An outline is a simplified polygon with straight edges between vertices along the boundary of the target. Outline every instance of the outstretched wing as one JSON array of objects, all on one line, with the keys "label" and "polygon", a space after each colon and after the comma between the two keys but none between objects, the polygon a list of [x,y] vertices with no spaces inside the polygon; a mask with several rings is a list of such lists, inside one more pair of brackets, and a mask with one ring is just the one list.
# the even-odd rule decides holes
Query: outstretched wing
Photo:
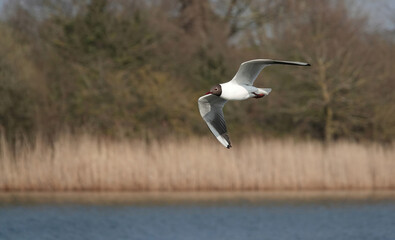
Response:
[{"label": "outstretched wing", "polygon": [[259,74],[265,67],[274,64],[296,65],[301,66],[310,66],[310,64],[308,63],[300,62],[286,61],[282,61],[267,59],[254,59],[256,60],[252,60],[242,63],[240,66],[238,71],[234,77],[231,81],[236,83],[240,85],[244,84],[247,85],[252,85]]},{"label": "outstretched wing", "polygon": [[202,117],[205,121],[211,131],[221,144],[228,148],[232,147],[231,146],[230,139],[227,133],[227,130],[223,112],[223,107],[227,101],[215,95],[211,94],[207,94],[199,98],[198,103],[199,110]]}]

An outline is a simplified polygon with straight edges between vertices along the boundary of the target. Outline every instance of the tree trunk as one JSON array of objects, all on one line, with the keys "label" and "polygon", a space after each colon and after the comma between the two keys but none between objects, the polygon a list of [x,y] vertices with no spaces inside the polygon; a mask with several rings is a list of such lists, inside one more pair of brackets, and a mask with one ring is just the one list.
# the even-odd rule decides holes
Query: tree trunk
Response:
[{"label": "tree trunk", "polygon": [[325,124],[324,133],[324,138],[326,142],[329,142],[333,140],[334,131],[333,122],[333,110],[331,106],[331,96],[328,89],[326,73],[328,65],[323,62],[325,61],[320,60],[318,61],[319,73],[319,84],[321,88],[322,95],[324,103]]},{"label": "tree trunk", "polygon": [[333,111],[329,104],[325,107],[325,116],[326,114],[325,123],[325,142],[331,142],[333,139],[334,132],[333,123]]}]

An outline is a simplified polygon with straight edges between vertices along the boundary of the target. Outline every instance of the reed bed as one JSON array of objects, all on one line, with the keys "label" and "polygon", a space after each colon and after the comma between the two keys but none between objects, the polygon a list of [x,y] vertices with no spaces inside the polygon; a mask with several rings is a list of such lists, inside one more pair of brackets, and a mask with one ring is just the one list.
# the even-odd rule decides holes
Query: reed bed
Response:
[{"label": "reed bed", "polygon": [[179,140],[171,139],[147,143],[143,141],[116,141],[102,140],[86,135],[76,137],[65,135],[53,143],[50,147],[40,140],[36,141],[35,148],[27,145],[18,148],[17,153],[13,155],[2,141],[0,161],[0,191],[79,191],[83,190],[98,191],[197,191],[284,190],[362,190],[395,189],[395,144],[387,146],[376,144],[360,144],[348,142],[338,142],[327,145],[314,141],[276,140],[264,140],[256,138],[246,139],[238,143],[230,150],[224,148],[212,138],[199,138]]}]

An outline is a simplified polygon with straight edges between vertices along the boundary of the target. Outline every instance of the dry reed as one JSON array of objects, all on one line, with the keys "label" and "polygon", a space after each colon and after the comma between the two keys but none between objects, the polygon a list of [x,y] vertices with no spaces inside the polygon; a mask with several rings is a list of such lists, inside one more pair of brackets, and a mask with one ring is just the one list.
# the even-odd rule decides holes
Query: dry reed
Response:
[{"label": "dry reed", "polygon": [[143,191],[252,190],[320,190],[363,189],[367,190],[395,188],[395,148],[393,144],[385,147],[378,144],[359,144],[347,142],[338,142],[326,146],[318,142],[299,142],[292,140],[273,140],[267,141],[253,138],[237,143],[230,151],[224,148],[212,138],[160,141],[148,143],[141,141],[106,141],[87,136],[74,137],[66,135],[57,140],[51,148],[38,139],[35,148],[28,146],[20,147],[16,156],[11,155],[3,141],[1,148],[0,165],[0,191],[63,191],[80,190],[115,191],[124,190]]}]

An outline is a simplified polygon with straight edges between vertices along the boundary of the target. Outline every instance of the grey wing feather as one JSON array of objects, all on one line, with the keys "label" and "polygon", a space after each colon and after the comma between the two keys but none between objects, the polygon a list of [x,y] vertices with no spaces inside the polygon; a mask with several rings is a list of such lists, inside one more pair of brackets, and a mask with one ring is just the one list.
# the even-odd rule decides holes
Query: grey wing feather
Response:
[{"label": "grey wing feather", "polygon": [[301,62],[287,61],[283,61],[267,59],[254,59],[256,60],[252,60],[242,63],[240,66],[238,71],[234,77],[231,81],[231,82],[235,82],[240,85],[244,84],[247,85],[253,85],[254,82],[261,71],[267,66],[274,64],[296,65],[301,66],[310,66],[310,64],[308,63]]},{"label": "grey wing feather", "polygon": [[223,112],[223,107],[227,101],[215,95],[209,94],[203,96],[199,98],[198,103],[199,110],[202,117],[204,119],[210,130],[220,143],[224,145],[225,147],[230,148],[231,146],[230,139],[227,133],[227,130]]}]

